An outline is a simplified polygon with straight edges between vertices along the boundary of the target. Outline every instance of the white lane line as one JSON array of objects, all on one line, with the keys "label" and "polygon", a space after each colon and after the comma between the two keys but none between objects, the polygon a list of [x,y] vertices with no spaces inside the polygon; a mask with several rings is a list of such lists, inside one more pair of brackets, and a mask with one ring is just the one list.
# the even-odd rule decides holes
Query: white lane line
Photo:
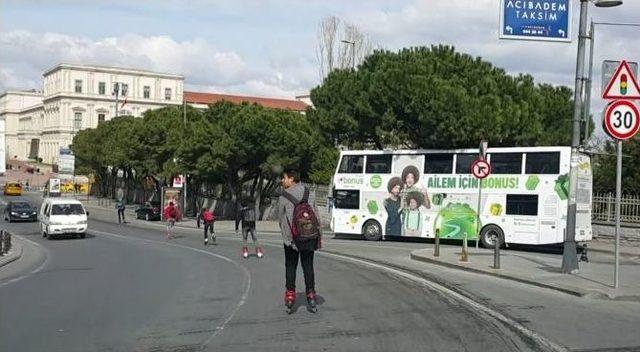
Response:
[{"label": "white lane line", "polygon": [[134,237],[125,236],[97,230],[89,229],[89,232],[97,233],[97,234],[115,237],[123,239],[134,240],[143,242],[159,244],[193,251],[223,260],[232,264],[241,270],[244,274],[246,282],[241,298],[227,317],[222,323],[215,327],[215,331],[203,342],[201,344],[206,347],[215,337],[217,337],[226,326],[235,316],[240,309],[247,301],[251,286],[251,274],[247,268],[228,257],[215,253],[200,249],[174,243],[169,243],[161,241],[145,239]]},{"label": "white lane line", "polygon": [[[39,266],[29,273],[23,274],[8,280],[0,283],[0,288],[7,285],[24,279],[28,277],[41,271],[45,266],[48,263],[50,255],[48,254],[48,250],[44,247],[37,243],[22,236],[18,235],[12,235],[18,237],[22,240],[27,242],[39,248],[44,253],[45,259]],[[24,247],[23,249],[23,256],[24,254]]]},{"label": "white lane line", "polygon": [[445,297],[451,297],[469,306],[477,312],[486,314],[502,323],[508,327],[514,328],[520,333],[529,338],[540,346],[553,351],[559,351],[566,352],[568,349],[548,339],[542,335],[524,326],[518,322],[473,300],[446,287],[416,275],[407,272],[368,261],[352,258],[347,256],[319,251],[318,254],[335,257],[343,260],[353,262],[362,266],[367,266],[375,268],[379,270],[386,271],[393,274],[418,283],[437,291],[445,295]]}]

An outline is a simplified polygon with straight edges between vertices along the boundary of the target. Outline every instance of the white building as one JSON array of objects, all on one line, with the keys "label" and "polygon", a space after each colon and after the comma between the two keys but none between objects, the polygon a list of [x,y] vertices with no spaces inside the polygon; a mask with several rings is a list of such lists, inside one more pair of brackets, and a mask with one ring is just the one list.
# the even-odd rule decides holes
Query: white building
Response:
[{"label": "white building", "polygon": [[0,95],[0,121],[6,121],[6,158],[23,160],[41,158],[44,163],[54,164],[61,147],[67,147],[72,143],[73,137],[78,131],[88,128],[95,128],[100,122],[109,120],[116,116],[116,98],[113,93],[115,87],[119,86],[118,107],[118,115],[127,115],[140,116],[147,110],[172,105],[181,105],[183,101],[197,108],[205,109],[208,105],[221,101],[227,101],[238,104],[243,103],[258,104],[269,108],[289,110],[304,113],[310,105],[303,100],[294,100],[183,91],[184,77],[179,75],[124,68],[87,65],[60,64],[44,72],[43,91],[8,91]]},{"label": "white building", "polygon": [[31,92],[9,91],[0,96],[0,117],[6,121],[6,154],[8,158],[26,159],[40,157],[46,163],[54,163],[60,148],[70,146],[74,135],[80,130],[95,127],[102,121],[109,120],[116,116],[114,89],[116,85],[120,88],[119,92],[118,115],[140,116],[148,109],[160,108],[169,105],[182,105],[184,76],[133,69],[84,65],[60,64],[44,72],[44,92]]}]

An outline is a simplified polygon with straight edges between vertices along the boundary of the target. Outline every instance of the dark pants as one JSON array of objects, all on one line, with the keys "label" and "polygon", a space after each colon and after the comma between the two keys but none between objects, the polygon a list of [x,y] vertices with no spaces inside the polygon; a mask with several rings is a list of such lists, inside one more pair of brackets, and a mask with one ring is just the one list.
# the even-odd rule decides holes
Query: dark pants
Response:
[{"label": "dark pants", "polygon": [[117,211],[118,217],[118,223],[126,222],[125,220],[124,211],[126,210],[122,209],[118,209]]},{"label": "dark pants", "polygon": [[212,238],[215,238],[214,227],[214,223],[212,222],[204,222],[204,238],[207,239],[208,237],[208,233],[210,232],[212,236]]},{"label": "dark pants", "polygon": [[298,261],[300,259],[304,275],[306,290],[307,292],[315,289],[315,281],[313,263],[314,251],[297,251],[294,247],[285,245],[284,248],[285,254],[286,286],[287,290],[295,290],[296,276]]}]

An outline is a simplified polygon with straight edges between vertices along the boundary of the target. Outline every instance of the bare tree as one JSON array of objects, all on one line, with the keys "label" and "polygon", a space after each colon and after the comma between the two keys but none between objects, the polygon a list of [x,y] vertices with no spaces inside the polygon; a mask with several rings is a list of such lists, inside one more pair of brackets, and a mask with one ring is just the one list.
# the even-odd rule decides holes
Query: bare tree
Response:
[{"label": "bare tree", "polygon": [[374,46],[368,37],[356,26],[341,20],[335,16],[330,16],[322,20],[319,26],[317,36],[318,42],[316,52],[316,56],[318,60],[320,79],[324,78],[334,69],[343,69],[357,66],[364,61],[365,58],[373,52]]}]

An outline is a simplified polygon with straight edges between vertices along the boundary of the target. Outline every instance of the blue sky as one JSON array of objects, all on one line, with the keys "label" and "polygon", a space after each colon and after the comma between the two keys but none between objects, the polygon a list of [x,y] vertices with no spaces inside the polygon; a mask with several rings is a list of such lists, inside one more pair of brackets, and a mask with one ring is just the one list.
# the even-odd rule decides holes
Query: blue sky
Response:
[{"label": "blue sky", "polygon": [[[162,0],[21,1],[3,0],[0,4],[0,91],[10,88],[41,88],[41,75],[44,70],[62,61],[134,67],[185,74],[188,89],[250,95],[273,96],[289,98],[306,92],[320,82],[316,57],[316,35],[319,22],[326,16],[335,15],[359,27],[378,47],[394,50],[407,46],[429,45],[442,43],[455,45],[458,50],[481,56],[512,73],[526,72],[532,74],[538,82],[572,85],[575,66],[576,41],[570,44],[503,41],[497,39],[499,0],[436,0],[370,1],[334,0],[320,1],[196,0],[192,1]],[[600,77],[599,63],[604,59],[626,58],[640,60],[640,28],[601,28],[596,47],[596,77]],[[623,7],[612,9],[596,9],[590,5],[590,13],[596,21],[640,22],[640,0],[627,0]],[[593,102],[597,109],[603,105],[598,98]],[[578,0],[572,0],[573,8],[577,10]],[[577,38],[575,25],[572,37]],[[578,16],[575,10],[574,24]]]}]

